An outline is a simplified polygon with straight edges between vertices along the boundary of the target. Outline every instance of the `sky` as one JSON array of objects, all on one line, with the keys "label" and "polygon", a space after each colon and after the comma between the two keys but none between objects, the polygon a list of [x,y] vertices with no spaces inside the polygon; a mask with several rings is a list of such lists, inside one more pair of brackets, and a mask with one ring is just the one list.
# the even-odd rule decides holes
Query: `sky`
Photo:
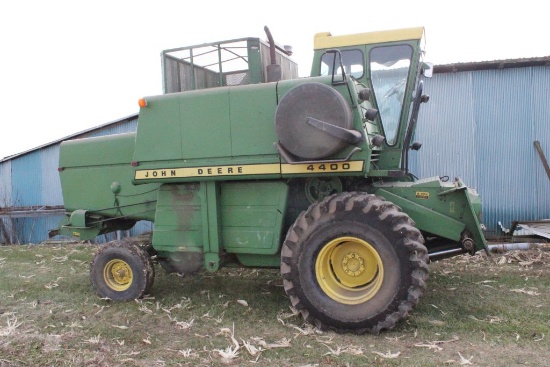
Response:
[{"label": "sky", "polygon": [[135,114],[139,109],[137,102],[140,97],[162,94],[160,52],[166,49],[244,37],[265,37],[263,27],[267,24],[277,43],[293,45],[293,57],[300,65],[299,76],[308,76],[311,63],[314,33],[327,32],[337,35],[423,26],[426,34],[426,61],[438,64],[550,56],[550,23],[542,1],[524,0],[520,2],[407,0],[342,2],[285,0],[273,1],[212,0],[208,1],[138,0],[75,0],[71,1],[51,0],[3,0],[0,5],[0,158],[20,153],[82,131]]}]

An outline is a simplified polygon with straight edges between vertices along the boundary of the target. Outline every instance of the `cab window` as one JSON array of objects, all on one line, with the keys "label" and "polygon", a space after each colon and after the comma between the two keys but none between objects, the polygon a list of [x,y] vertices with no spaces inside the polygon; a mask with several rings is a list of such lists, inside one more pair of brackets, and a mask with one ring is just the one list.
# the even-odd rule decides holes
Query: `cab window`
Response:
[{"label": "cab window", "polygon": [[404,99],[413,50],[409,45],[397,45],[395,46],[388,46],[376,47],[371,50],[369,54],[370,58],[370,65],[371,79],[382,125],[386,138],[386,142],[390,145],[395,145],[397,138],[401,114],[403,107]]},{"label": "cab window", "polygon": [[340,65],[340,53],[342,58],[342,63],[346,74],[358,79],[362,77],[364,72],[364,60],[363,51],[356,49],[351,50],[344,50],[339,53],[325,53],[321,58],[321,71],[320,75],[325,76],[332,75],[333,69],[336,66],[336,71],[335,75],[341,75],[342,71]]}]

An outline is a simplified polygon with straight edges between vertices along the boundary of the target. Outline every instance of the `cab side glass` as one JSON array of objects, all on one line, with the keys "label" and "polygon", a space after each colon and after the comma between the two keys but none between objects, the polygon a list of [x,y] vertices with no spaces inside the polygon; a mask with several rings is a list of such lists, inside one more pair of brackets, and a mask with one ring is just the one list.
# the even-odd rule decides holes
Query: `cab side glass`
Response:
[{"label": "cab side glass", "polygon": [[379,112],[379,115],[386,138],[386,142],[391,146],[396,144],[400,120],[402,111],[413,50],[409,45],[397,45],[395,46],[388,46],[376,47],[371,50],[369,54],[370,58],[370,68],[372,84]]},{"label": "cab side glass", "polygon": [[[364,73],[364,58],[362,50],[344,50],[340,52],[345,73],[357,79],[362,77]],[[336,67],[336,71],[335,75],[341,75],[342,71],[340,67],[340,56],[336,53],[325,53],[321,58],[321,76],[327,76],[332,75],[334,65]]]}]

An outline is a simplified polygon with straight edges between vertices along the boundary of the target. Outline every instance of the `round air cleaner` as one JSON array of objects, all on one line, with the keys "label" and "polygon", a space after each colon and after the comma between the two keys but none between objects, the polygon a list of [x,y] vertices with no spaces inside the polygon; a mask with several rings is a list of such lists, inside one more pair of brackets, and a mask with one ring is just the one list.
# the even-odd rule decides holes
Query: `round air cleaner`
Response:
[{"label": "round air cleaner", "polygon": [[307,123],[307,118],[312,118],[346,129],[351,129],[353,125],[352,111],[344,97],[334,89],[326,85],[315,82],[311,82],[298,85],[287,92],[279,102],[275,115],[275,125],[280,144],[288,151],[294,155],[303,159],[319,159],[327,157],[337,152],[346,146],[345,142],[324,132],[318,128],[312,126]]}]

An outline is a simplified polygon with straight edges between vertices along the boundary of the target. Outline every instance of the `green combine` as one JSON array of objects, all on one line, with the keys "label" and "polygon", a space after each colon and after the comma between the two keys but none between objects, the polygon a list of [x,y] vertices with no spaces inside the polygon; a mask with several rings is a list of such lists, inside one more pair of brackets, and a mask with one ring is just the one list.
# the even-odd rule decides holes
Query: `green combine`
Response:
[{"label": "green combine", "polygon": [[141,98],[137,132],[62,142],[59,168],[67,217],[56,233],[88,240],[109,232],[129,229],[140,219],[155,223],[151,235],[112,241],[102,246],[91,262],[91,282],[99,295],[114,300],[132,300],[153,292],[154,262],[158,262],[166,271],[187,274],[203,271],[213,272],[225,266],[280,268],[285,290],[293,304],[306,320],[323,329],[377,333],[391,328],[417,304],[426,287],[429,259],[483,250],[487,245],[481,229],[481,202],[477,194],[458,179],[445,183],[438,177],[417,180],[408,170],[409,150],[421,148],[413,139],[420,105],[429,99],[423,92],[423,78],[431,75],[431,66],[423,61],[423,27],[339,36],[321,32],[314,37],[314,55],[310,77],[299,78],[288,47],[277,46],[266,27],[268,42],[257,38],[244,38],[163,51],[164,95]]}]

